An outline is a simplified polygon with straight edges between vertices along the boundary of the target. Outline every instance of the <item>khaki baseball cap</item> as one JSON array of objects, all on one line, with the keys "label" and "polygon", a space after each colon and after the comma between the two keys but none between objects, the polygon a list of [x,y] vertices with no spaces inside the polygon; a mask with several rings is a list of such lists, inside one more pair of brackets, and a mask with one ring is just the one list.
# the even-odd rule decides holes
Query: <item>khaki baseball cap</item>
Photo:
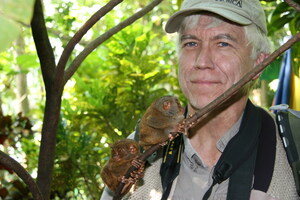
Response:
[{"label": "khaki baseball cap", "polygon": [[185,0],[182,4],[181,9],[172,16],[170,18],[167,22],[165,29],[167,33],[173,33],[178,31],[181,24],[183,20],[186,16],[201,12],[202,11],[206,11],[214,13],[223,17],[231,21],[241,25],[249,25],[253,23],[257,25],[265,34],[267,34],[266,21],[264,11],[259,1],[260,0]]}]

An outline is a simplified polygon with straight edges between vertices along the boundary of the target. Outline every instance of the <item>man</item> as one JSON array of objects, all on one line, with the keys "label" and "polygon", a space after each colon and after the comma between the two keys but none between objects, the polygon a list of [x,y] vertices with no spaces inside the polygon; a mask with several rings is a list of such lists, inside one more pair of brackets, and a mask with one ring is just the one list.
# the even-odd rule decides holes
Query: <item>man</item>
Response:
[{"label": "man", "polygon": [[[289,165],[280,139],[273,118],[263,110],[254,106],[247,98],[252,84],[252,81],[214,112],[210,113],[195,127],[189,130],[188,136],[181,136],[177,138],[166,147],[163,156],[157,159],[146,169],[143,181],[132,194],[128,194],[127,199],[169,199],[176,200],[217,199],[286,200],[298,199],[291,169]],[[260,63],[270,54],[264,12],[258,0],[184,0],[181,9],[170,18],[166,25],[166,33],[178,32],[179,36],[179,62],[178,77],[181,89],[188,101],[187,116],[193,114],[215,99],[243,77],[247,72]],[[102,199],[111,199],[104,194]]]}]

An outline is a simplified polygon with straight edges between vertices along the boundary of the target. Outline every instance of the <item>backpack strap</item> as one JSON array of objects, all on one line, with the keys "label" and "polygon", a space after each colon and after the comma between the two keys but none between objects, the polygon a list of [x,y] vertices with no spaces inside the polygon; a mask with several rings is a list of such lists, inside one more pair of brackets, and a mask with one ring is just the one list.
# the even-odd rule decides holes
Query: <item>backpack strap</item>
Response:
[{"label": "backpack strap", "polygon": [[183,136],[181,135],[176,138],[168,143],[164,149],[163,156],[163,161],[160,169],[161,183],[162,181],[163,194],[161,200],[167,200],[173,183],[174,179],[178,176],[180,168],[181,154],[183,150],[184,147],[183,142]]},{"label": "backpack strap", "polygon": [[[178,175],[180,170],[181,154],[184,150],[183,135],[181,134],[173,140],[168,142],[168,144],[163,147],[163,161],[161,165],[160,172],[162,186],[163,190],[163,194],[161,200],[167,200],[172,187],[173,182]],[[187,114],[187,107],[185,107],[184,115],[186,118]]]},{"label": "backpack strap", "polygon": [[298,195],[299,197],[300,195],[300,140],[300,111],[292,110],[294,109],[289,109],[289,106],[285,104],[281,104],[281,105],[272,106],[271,109],[275,111],[276,115],[276,119],[280,135],[282,139],[283,145],[287,155],[288,160],[293,172],[293,175]]},{"label": "backpack strap", "polygon": [[[276,147],[276,127],[273,118],[265,111],[263,109],[257,108],[261,114],[261,122],[262,124],[260,132],[257,153],[250,156],[248,160],[246,160],[234,174],[230,177],[229,184],[227,199],[249,199],[251,192],[253,182],[253,189],[262,191],[266,193],[269,187],[272,178],[275,161]],[[254,184],[253,181],[253,173],[254,175]]]},{"label": "backpack strap", "polygon": [[276,127],[275,123],[273,119],[266,111],[262,111],[263,115],[263,119],[262,134],[260,135],[260,139],[255,169],[254,174],[255,179],[254,180],[254,184],[253,189],[258,190],[262,191],[266,193],[270,185],[270,184],[273,174],[275,162],[276,152]]}]

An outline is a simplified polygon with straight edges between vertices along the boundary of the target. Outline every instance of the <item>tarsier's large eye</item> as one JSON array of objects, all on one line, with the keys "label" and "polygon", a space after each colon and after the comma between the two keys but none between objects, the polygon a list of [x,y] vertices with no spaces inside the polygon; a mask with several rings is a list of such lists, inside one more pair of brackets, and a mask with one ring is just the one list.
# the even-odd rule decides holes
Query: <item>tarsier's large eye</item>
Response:
[{"label": "tarsier's large eye", "polygon": [[163,109],[165,110],[169,110],[171,107],[171,102],[170,101],[167,101],[163,102]]}]

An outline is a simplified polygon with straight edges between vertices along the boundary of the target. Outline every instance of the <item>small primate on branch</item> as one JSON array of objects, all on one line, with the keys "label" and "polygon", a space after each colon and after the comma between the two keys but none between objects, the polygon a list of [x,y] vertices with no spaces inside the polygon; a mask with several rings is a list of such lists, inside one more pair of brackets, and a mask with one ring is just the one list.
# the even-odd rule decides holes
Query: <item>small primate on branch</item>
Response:
[{"label": "small primate on branch", "polygon": [[[139,146],[137,142],[133,140],[129,139],[122,139],[110,145],[111,149],[111,157],[103,168],[101,172],[101,177],[104,182],[111,191],[115,192],[119,182],[121,182],[125,184],[120,194],[125,194],[129,191],[131,187],[138,179],[143,177],[144,169],[144,162],[137,159],[140,155]],[[132,165],[138,170],[130,172],[131,177],[125,178],[124,176],[128,170]]]},{"label": "small primate on branch", "polygon": [[141,120],[140,125],[140,135],[139,144],[146,150],[152,146],[156,144],[165,143],[168,139],[172,139],[178,132],[182,132],[182,128],[179,123],[181,121],[184,119],[184,110],[179,101],[176,97],[172,96],[163,96],[152,103],[147,109]]}]

